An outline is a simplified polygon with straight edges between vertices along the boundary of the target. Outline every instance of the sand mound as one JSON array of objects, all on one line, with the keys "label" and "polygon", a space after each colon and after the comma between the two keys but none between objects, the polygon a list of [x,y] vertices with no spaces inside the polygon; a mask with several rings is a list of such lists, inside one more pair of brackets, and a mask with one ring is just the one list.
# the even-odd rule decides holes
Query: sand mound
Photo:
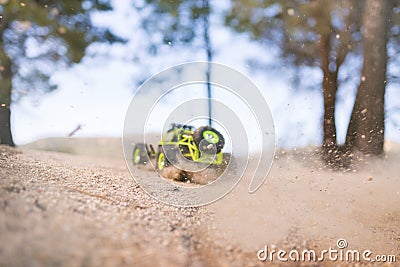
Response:
[{"label": "sand mound", "polygon": [[314,150],[290,151],[279,150],[268,179],[258,192],[251,195],[247,193],[249,177],[245,178],[229,195],[211,206],[214,211],[216,232],[219,240],[228,240],[228,244],[255,251],[262,248],[266,245],[299,247],[312,246],[327,250],[329,246],[335,247],[338,238],[346,238],[350,248],[359,249],[368,249],[376,253],[396,254],[399,258],[400,238],[400,192],[399,165],[400,159],[399,146],[392,144],[386,155],[383,159],[366,158],[355,167],[346,172],[335,172],[324,168],[318,156],[314,154]]}]

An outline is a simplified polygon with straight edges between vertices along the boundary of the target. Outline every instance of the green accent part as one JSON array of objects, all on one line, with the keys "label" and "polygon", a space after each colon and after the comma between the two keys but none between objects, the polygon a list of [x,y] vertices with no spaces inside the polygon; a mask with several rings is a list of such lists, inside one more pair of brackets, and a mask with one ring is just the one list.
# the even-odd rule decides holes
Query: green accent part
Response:
[{"label": "green accent part", "polygon": [[140,161],[140,152],[139,148],[136,148],[134,151],[133,159],[134,163],[138,164]]},{"label": "green accent part", "polygon": [[164,168],[165,162],[164,160],[165,156],[163,152],[161,152],[158,157],[157,162],[158,169],[161,170]]},{"label": "green accent part", "polygon": [[206,163],[215,165],[219,165],[223,163],[223,153],[221,152],[217,154],[209,157],[205,156],[194,160],[196,162]]},{"label": "green accent part", "polygon": [[223,162],[223,153],[221,150],[221,152],[217,154],[217,159],[214,164],[222,164]]},{"label": "green accent part", "polygon": [[217,134],[215,132],[208,130],[207,130],[203,132],[203,137],[206,141],[210,143],[215,144],[219,142],[219,138]]},{"label": "green accent part", "polygon": [[180,145],[188,147],[190,156],[194,162],[195,161],[198,160],[200,156],[200,154],[199,150],[195,144],[191,135],[182,135],[181,139],[178,141],[166,141],[165,135],[159,144],[160,145],[171,145],[178,146]]}]

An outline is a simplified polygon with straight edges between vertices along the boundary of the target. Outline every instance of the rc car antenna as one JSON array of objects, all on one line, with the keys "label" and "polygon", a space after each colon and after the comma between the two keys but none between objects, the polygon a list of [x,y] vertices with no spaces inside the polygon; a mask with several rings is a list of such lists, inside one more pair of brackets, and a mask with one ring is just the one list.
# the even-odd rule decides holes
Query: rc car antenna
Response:
[{"label": "rc car antenna", "polygon": [[203,7],[205,11],[204,12],[203,16],[204,38],[204,42],[206,50],[207,56],[207,63],[208,61],[207,68],[206,76],[207,82],[207,87],[208,107],[208,125],[212,127],[212,93],[210,79],[211,67],[211,63],[213,55],[212,47],[209,32],[209,21],[210,11],[209,0],[203,0]]},{"label": "rc car antenna", "polygon": [[210,80],[210,73],[211,63],[212,62],[208,61],[207,74],[207,86],[208,104],[208,125],[211,126],[212,126],[212,102],[211,100],[212,96]]}]

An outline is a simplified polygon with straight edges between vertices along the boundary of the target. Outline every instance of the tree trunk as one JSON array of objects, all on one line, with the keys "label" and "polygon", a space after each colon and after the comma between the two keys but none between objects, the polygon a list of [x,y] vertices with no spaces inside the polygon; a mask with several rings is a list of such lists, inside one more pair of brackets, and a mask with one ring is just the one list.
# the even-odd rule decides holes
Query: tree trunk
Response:
[{"label": "tree trunk", "polygon": [[323,130],[324,131],[323,138],[323,147],[330,148],[337,147],[336,129],[335,116],[335,110],[336,94],[338,86],[337,81],[337,74],[330,72],[324,73],[324,79],[322,84],[323,90],[324,107]]},{"label": "tree trunk", "polygon": [[351,151],[356,149],[366,154],[378,155],[383,153],[384,137],[384,98],[386,83],[387,50],[386,46],[387,42],[388,19],[390,4],[391,1],[371,0],[366,0],[363,21],[364,52],[363,53],[364,60],[362,70],[362,77],[360,82],[347,133],[345,147]]},{"label": "tree trunk", "polygon": [[323,72],[323,76],[322,87],[324,104],[323,127],[323,144],[322,146],[323,158],[328,164],[332,163],[336,158],[338,146],[337,145],[336,130],[335,115],[335,111],[336,95],[338,88],[337,74],[337,70],[330,70],[329,66],[330,64],[329,57],[331,45],[330,42],[330,33],[325,33],[327,34],[321,35],[320,44],[320,52],[321,68]]},{"label": "tree trunk", "polygon": [[0,144],[5,144],[10,146],[14,146],[14,144],[11,132],[10,117],[11,94],[12,86],[12,64],[11,60],[7,54],[4,50],[4,47],[1,42],[0,47]]},{"label": "tree trunk", "polygon": [[10,125],[10,108],[0,107],[0,144],[5,144],[10,146],[14,146],[14,143],[12,137]]}]

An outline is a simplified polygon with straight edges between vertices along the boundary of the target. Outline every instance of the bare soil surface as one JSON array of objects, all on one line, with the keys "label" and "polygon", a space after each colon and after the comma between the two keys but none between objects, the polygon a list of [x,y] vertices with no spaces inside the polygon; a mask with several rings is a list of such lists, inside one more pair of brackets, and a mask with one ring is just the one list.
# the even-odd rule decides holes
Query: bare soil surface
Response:
[{"label": "bare soil surface", "polygon": [[[134,182],[123,160],[20,149],[16,149],[0,146],[0,266],[282,266],[347,266],[345,262],[260,262],[257,258],[257,251],[267,246],[271,249],[314,249],[318,251],[331,247],[336,248],[336,241],[340,238],[347,239],[349,249],[369,249],[375,254],[395,254],[400,261],[400,151],[397,145],[389,148],[386,157],[381,159],[367,159],[346,172],[335,172],[325,169],[313,151],[279,151],[267,181],[255,194],[247,194],[249,175],[226,197],[210,205],[199,208],[177,208],[160,203],[150,197]],[[137,175],[153,175],[159,177],[144,167]],[[369,263],[355,263],[363,267]],[[377,267],[377,262],[368,264]]]}]

